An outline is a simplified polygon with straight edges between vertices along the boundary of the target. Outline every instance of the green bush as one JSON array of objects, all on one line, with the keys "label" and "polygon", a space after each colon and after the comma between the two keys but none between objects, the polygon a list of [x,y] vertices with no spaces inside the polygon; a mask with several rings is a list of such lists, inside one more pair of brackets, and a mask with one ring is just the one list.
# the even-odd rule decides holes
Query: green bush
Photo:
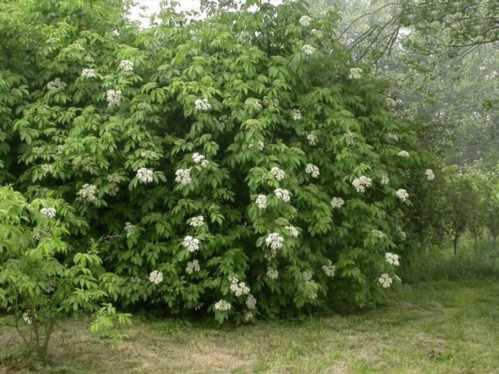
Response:
[{"label": "green bush", "polygon": [[[278,7],[259,3],[257,11],[217,12],[207,20],[189,21],[183,15],[165,10],[160,25],[141,32],[127,22],[106,13],[53,9],[55,2],[41,1],[23,11],[39,23],[29,29],[30,50],[17,50],[16,59],[30,58],[31,64],[19,71],[15,63],[0,65],[1,76],[21,76],[10,89],[22,90],[22,104],[10,103],[9,155],[7,178],[31,198],[44,197],[48,192],[68,202],[88,225],[70,234],[74,248],[85,248],[90,237],[106,271],[113,274],[112,283],[119,305],[166,308],[170,313],[213,313],[217,319],[250,320],[258,313],[263,316],[290,315],[331,302],[338,306],[364,306],[377,302],[396,278],[397,248],[409,247],[404,230],[412,231],[410,217],[418,213],[412,202],[426,197],[416,195],[433,182],[432,171],[426,171],[428,159],[417,148],[415,124],[394,120],[385,104],[384,84],[373,78],[367,66],[355,66],[347,49],[335,38],[336,13],[329,13],[321,18],[309,18],[303,2],[290,2]],[[98,261],[90,256],[88,266]]]},{"label": "green bush", "polygon": [[85,221],[75,215],[72,207],[58,199],[36,199],[29,204],[21,194],[7,187],[0,187],[0,307],[13,315],[16,321],[16,326],[29,350],[45,360],[47,356],[49,341],[57,321],[68,316],[97,311],[105,300],[112,297],[112,293],[104,291],[108,288],[101,280],[107,279],[102,268],[101,260],[94,251],[80,252],[71,247],[67,240],[71,232],[78,232],[86,227]]}]

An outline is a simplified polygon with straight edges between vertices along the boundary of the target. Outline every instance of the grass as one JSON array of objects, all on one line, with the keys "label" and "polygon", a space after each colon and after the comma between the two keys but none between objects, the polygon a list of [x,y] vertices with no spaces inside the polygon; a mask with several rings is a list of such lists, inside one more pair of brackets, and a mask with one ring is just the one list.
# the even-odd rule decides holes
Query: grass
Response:
[{"label": "grass", "polygon": [[0,373],[149,373],[425,373],[497,373],[499,366],[499,284],[494,280],[424,283],[413,287],[406,285],[393,296],[386,306],[360,314],[345,316],[336,315],[316,316],[302,322],[262,322],[240,327],[219,327],[206,323],[192,323],[176,320],[154,320],[136,319],[133,326],[124,330],[120,339],[100,339],[89,334],[85,324],[81,321],[66,322],[62,333],[56,335],[52,344],[52,366],[38,369],[29,365],[20,357],[14,332],[0,323]]}]

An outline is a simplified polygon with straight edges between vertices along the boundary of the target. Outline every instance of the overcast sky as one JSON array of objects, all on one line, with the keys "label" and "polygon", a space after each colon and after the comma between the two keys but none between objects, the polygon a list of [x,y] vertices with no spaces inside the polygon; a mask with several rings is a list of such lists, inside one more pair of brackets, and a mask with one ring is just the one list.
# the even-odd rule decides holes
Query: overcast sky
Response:
[{"label": "overcast sky", "polygon": [[[160,5],[160,0],[136,0],[138,4],[131,12],[131,19],[136,20],[140,22],[145,25],[150,16],[155,13],[159,11]],[[199,8],[199,0],[179,0],[180,8],[185,11],[198,10]],[[270,0],[271,3],[275,5],[280,4],[283,0]]]}]

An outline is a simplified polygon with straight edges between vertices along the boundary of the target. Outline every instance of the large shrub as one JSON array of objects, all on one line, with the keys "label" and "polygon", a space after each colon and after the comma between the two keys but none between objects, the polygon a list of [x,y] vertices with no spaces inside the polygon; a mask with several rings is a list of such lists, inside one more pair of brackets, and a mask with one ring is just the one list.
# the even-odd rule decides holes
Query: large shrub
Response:
[{"label": "large shrub", "polygon": [[[98,250],[106,269],[118,276],[119,300],[123,305],[166,306],[169,312],[214,311],[216,318],[252,319],[257,311],[263,316],[287,315],[332,301],[338,306],[365,306],[376,302],[396,278],[397,252],[405,237],[403,222],[407,222],[416,196],[414,186],[433,180],[417,148],[413,124],[396,122],[385,105],[384,84],[374,79],[366,66],[353,66],[348,50],[335,40],[335,13],[312,19],[303,3],[295,2],[276,7],[258,2],[257,10],[217,13],[199,22],[165,9],[160,25],[141,32],[125,21],[98,21],[101,14],[81,11],[78,18],[48,18],[35,6],[33,11],[39,21],[36,46],[26,53],[34,57],[23,82],[30,94],[11,110],[18,115],[13,123],[10,179],[31,197],[44,196],[48,190],[72,204],[88,223],[88,230],[71,238],[75,246],[85,246],[89,236],[100,240]],[[19,74],[15,66],[4,66],[2,74]]]}]

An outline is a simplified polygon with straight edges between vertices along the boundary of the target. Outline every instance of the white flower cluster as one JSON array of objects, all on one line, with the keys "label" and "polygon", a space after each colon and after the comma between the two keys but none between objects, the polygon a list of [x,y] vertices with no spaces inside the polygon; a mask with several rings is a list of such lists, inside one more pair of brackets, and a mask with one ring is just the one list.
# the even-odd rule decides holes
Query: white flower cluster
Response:
[{"label": "white flower cluster", "polygon": [[56,214],[56,209],[51,207],[45,207],[40,210],[41,213],[49,218],[55,218]]},{"label": "white flower cluster", "polygon": [[96,185],[90,184],[84,184],[80,190],[78,191],[78,195],[84,200],[88,201],[89,202],[95,202],[97,199],[96,195],[97,189]]},{"label": "white flower cluster", "polygon": [[200,266],[198,260],[194,259],[194,260],[187,263],[186,268],[186,272],[189,274],[191,274],[195,272],[199,272],[200,270]]},{"label": "white flower cluster", "polygon": [[269,279],[274,280],[278,279],[279,275],[279,274],[278,270],[270,267],[267,270],[266,275]]},{"label": "white flower cluster", "polygon": [[426,169],[425,172],[426,179],[429,181],[433,181],[435,179],[435,175],[432,169]]},{"label": "white flower cluster", "polygon": [[249,294],[246,300],[246,305],[248,309],[252,310],[256,309],[257,300],[256,299],[253,295]]},{"label": "white flower cluster", "polygon": [[163,280],[163,273],[159,271],[155,270],[151,272],[149,276],[149,281],[154,284],[156,285],[160,284]]},{"label": "white flower cluster", "polygon": [[398,155],[400,157],[405,158],[409,158],[410,156],[410,155],[407,151],[403,150],[399,152]]},{"label": "white flower cluster", "polygon": [[313,277],[313,273],[310,271],[307,271],[303,272],[303,279],[307,282],[311,281]]},{"label": "white flower cluster", "polygon": [[304,15],[299,19],[299,23],[304,27],[309,27],[312,21],[312,18],[308,16]]},{"label": "white flower cluster", "polygon": [[186,169],[178,169],[176,172],[176,176],[175,181],[180,184],[184,186],[192,183],[192,179],[190,174],[191,170],[190,168]]},{"label": "white flower cluster", "polygon": [[389,134],[386,134],[386,139],[393,142],[398,142],[399,140],[399,136],[395,134],[391,133],[387,133]]},{"label": "white flower cluster", "polygon": [[188,235],[186,236],[185,236],[182,244],[185,249],[192,253],[198,251],[200,248],[200,240],[189,235]]},{"label": "white flower cluster", "polygon": [[286,227],[286,229],[289,233],[290,236],[296,238],[298,237],[300,233],[297,227],[293,226],[294,225],[290,225]]},{"label": "white flower cluster", "polygon": [[310,164],[307,164],[305,170],[306,174],[312,175],[310,176],[313,178],[318,178],[320,175],[320,171],[318,167],[316,165],[312,164],[308,163]]},{"label": "white flower cluster", "polygon": [[28,312],[24,312],[22,316],[23,321],[28,325],[31,325],[32,324],[32,320]]},{"label": "white flower cluster", "polygon": [[274,195],[279,199],[285,202],[289,202],[291,197],[289,190],[278,188],[274,190]]},{"label": "white flower cluster", "polygon": [[120,104],[122,96],[120,90],[118,90],[110,89],[106,91],[106,99],[108,103],[108,106],[111,107],[117,106]]},{"label": "white flower cluster", "polygon": [[303,118],[302,115],[301,111],[297,109],[295,109],[291,111],[291,116],[293,120],[298,121],[302,119]]},{"label": "white flower cluster", "polygon": [[389,184],[390,180],[388,176],[387,175],[383,175],[381,178],[380,182],[382,185],[386,185]]},{"label": "white flower cluster", "polygon": [[386,235],[383,231],[377,229],[373,229],[372,228],[371,233],[375,238],[379,239],[383,239],[387,236]]},{"label": "white flower cluster", "polygon": [[378,278],[378,280],[379,284],[384,288],[388,288],[392,285],[393,281],[389,274],[385,273]]},{"label": "white flower cluster", "polygon": [[205,221],[203,216],[196,216],[191,218],[190,218],[188,222],[190,226],[195,227],[200,227],[204,225]]},{"label": "white flower cluster", "polygon": [[345,203],[343,199],[339,197],[333,197],[331,201],[331,207],[334,209],[338,209],[343,207],[344,203]]},{"label": "white flower cluster", "polygon": [[317,145],[318,141],[318,137],[315,134],[311,133],[307,135],[307,140],[309,145],[313,146]]},{"label": "white flower cluster", "polygon": [[66,83],[61,80],[60,78],[57,78],[52,81],[50,81],[47,85],[47,89],[52,90],[61,90],[65,88],[66,87]]},{"label": "white flower cluster", "polygon": [[219,300],[218,302],[214,304],[214,309],[217,311],[222,312],[226,312],[230,311],[232,306],[231,305],[230,303],[224,300]]},{"label": "white flower cluster", "polygon": [[208,165],[208,161],[205,157],[205,156],[199,153],[195,152],[192,156],[192,159],[195,164],[199,164],[203,167],[209,166]]},{"label": "white flower cluster", "polygon": [[198,111],[204,111],[202,112],[210,111],[212,107],[208,100],[209,99],[204,98],[202,99],[197,99],[195,102],[195,109]]},{"label": "white flower cluster", "polygon": [[302,47],[302,51],[305,55],[309,56],[315,53],[316,49],[312,46],[307,44]]},{"label": "white flower cluster", "polygon": [[268,234],[265,240],[265,244],[273,250],[276,250],[282,248],[284,244],[284,239],[280,234],[276,233],[271,233],[269,234]]},{"label": "white flower cluster", "polygon": [[395,266],[399,266],[400,264],[400,256],[396,254],[389,252],[388,251],[385,255],[385,259],[388,264]]},{"label": "white flower cluster", "polygon": [[243,282],[239,282],[239,279],[235,276],[231,276],[230,279],[231,283],[230,288],[231,292],[237,297],[241,297],[241,296],[249,294],[250,290],[248,286]]},{"label": "white flower cluster", "polygon": [[267,206],[267,196],[262,194],[259,194],[256,198],[255,203],[259,209],[265,209]]},{"label": "white flower cluster", "polygon": [[362,75],[362,71],[363,72],[361,68],[355,67],[356,68],[351,68],[349,74],[349,79],[353,80],[360,79]]},{"label": "white flower cluster", "polygon": [[96,78],[97,75],[96,74],[95,70],[90,68],[86,68],[82,70],[81,75],[82,78],[89,79]]},{"label": "white flower cluster", "polygon": [[395,193],[398,198],[403,202],[406,202],[409,198],[409,193],[404,189],[398,189]]},{"label": "white flower cluster", "polygon": [[126,222],[124,228],[125,233],[126,231],[127,236],[132,235],[135,229],[135,226],[129,222]]},{"label": "white flower cluster", "polygon": [[364,176],[360,176],[362,177],[355,178],[352,183],[353,187],[355,188],[357,192],[362,193],[364,193],[372,184],[372,179],[368,177]]},{"label": "white flower cluster", "polygon": [[136,177],[141,183],[145,184],[152,183],[153,181],[153,170],[146,168],[139,168],[136,173]]},{"label": "white flower cluster", "polygon": [[119,68],[120,70],[126,73],[130,73],[133,72],[134,66],[133,62],[129,60],[122,60],[121,62],[120,60]]},{"label": "white flower cluster", "polygon": [[271,174],[277,181],[281,181],[282,180],[286,177],[286,173],[281,169],[278,167],[273,167],[271,170]]},{"label": "white flower cluster", "polygon": [[336,272],[336,266],[332,264],[331,260],[328,260],[326,264],[322,266],[322,269],[326,275],[326,276],[330,277],[334,277]]}]

